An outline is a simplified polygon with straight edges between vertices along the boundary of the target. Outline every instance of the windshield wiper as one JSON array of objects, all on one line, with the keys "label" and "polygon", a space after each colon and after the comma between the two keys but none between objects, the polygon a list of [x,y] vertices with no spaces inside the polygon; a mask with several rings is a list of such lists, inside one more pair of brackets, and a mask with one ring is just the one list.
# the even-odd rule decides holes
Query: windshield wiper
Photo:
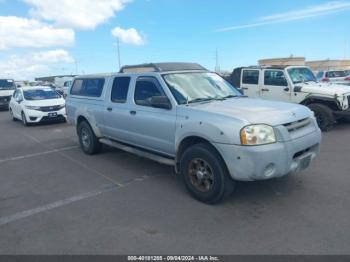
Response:
[{"label": "windshield wiper", "polygon": [[226,99],[240,97],[237,95],[230,95],[223,97],[223,99]]},{"label": "windshield wiper", "polygon": [[221,100],[219,98],[213,97],[210,97],[206,98],[198,98],[188,101],[188,104],[194,103],[205,102],[217,100]]}]

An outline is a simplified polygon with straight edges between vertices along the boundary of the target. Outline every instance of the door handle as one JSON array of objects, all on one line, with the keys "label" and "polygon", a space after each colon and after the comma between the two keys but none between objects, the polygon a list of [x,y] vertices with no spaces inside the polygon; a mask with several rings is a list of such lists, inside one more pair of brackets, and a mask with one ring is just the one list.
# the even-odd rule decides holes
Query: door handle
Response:
[{"label": "door handle", "polygon": [[288,87],[284,89],[285,92],[289,92],[290,91],[290,87],[289,89]]},{"label": "door handle", "polygon": [[266,92],[271,91],[269,89],[265,88],[263,89],[261,89],[261,91]]},{"label": "door handle", "polygon": [[107,111],[112,112],[113,110],[110,106],[109,108],[108,106]]},{"label": "door handle", "polygon": [[136,111],[130,111],[131,116],[132,115],[136,115]]},{"label": "door handle", "polygon": [[240,88],[243,90],[248,90],[250,88],[244,87]]}]

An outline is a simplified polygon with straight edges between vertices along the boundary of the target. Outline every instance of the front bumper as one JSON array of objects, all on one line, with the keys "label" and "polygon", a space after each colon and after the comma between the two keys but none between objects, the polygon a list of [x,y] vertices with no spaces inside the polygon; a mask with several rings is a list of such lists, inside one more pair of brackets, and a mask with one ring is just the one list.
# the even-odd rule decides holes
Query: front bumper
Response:
[{"label": "front bumper", "polygon": [[345,117],[350,117],[350,109],[343,111],[334,111],[334,115],[338,118]]},{"label": "front bumper", "polygon": [[8,109],[9,107],[9,105],[11,97],[0,97],[0,109]]},{"label": "front bumper", "polygon": [[65,108],[64,108],[57,111],[48,112],[44,112],[35,110],[29,110],[27,109],[25,113],[26,117],[28,123],[35,123],[48,122],[61,121],[66,120],[66,112]]},{"label": "front bumper", "polygon": [[270,145],[254,146],[249,147],[236,145],[214,144],[221,154],[233,179],[243,181],[267,180],[272,178],[281,177],[293,173],[297,173],[307,168],[314,158],[319,154],[321,138],[321,131],[319,129],[302,137],[285,142],[278,142]]}]

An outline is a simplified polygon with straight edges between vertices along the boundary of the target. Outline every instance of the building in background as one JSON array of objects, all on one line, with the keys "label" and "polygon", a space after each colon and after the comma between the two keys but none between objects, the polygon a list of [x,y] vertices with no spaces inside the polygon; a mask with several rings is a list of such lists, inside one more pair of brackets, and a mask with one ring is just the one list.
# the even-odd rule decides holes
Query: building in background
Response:
[{"label": "building in background", "polygon": [[264,59],[258,61],[260,62],[258,62],[260,66],[284,66],[288,65],[297,66],[305,66],[306,61],[304,57],[297,57],[289,56],[291,57],[284,58],[280,58]]},{"label": "building in background", "polygon": [[57,75],[55,76],[51,76],[41,77],[35,78],[35,81],[42,82],[46,82],[55,83],[55,79],[56,80],[60,78],[73,78],[77,75]]},{"label": "building in background", "polygon": [[327,59],[329,60],[310,61],[307,61],[306,64],[308,66],[314,71],[321,71],[340,70],[350,70],[350,60],[333,60]]}]

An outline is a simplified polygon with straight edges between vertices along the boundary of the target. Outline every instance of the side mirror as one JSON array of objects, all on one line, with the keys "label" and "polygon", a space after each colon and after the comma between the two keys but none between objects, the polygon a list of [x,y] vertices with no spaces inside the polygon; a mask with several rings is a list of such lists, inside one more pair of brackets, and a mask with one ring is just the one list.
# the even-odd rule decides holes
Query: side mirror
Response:
[{"label": "side mirror", "polygon": [[172,108],[169,98],[165,96],[154,96],[152,97],[151,98],[151,106],[155,108],[160,108],[170,110]]},{"label": "side mirror", "polygon": [[302,88],[301,86],[295,86],[293,91],[296,92],[301,92]]},{"label": "side mirror", "polygon": [[21,98],[17,97],[15,100],[16,102],[20,104],[23,100]]}]

